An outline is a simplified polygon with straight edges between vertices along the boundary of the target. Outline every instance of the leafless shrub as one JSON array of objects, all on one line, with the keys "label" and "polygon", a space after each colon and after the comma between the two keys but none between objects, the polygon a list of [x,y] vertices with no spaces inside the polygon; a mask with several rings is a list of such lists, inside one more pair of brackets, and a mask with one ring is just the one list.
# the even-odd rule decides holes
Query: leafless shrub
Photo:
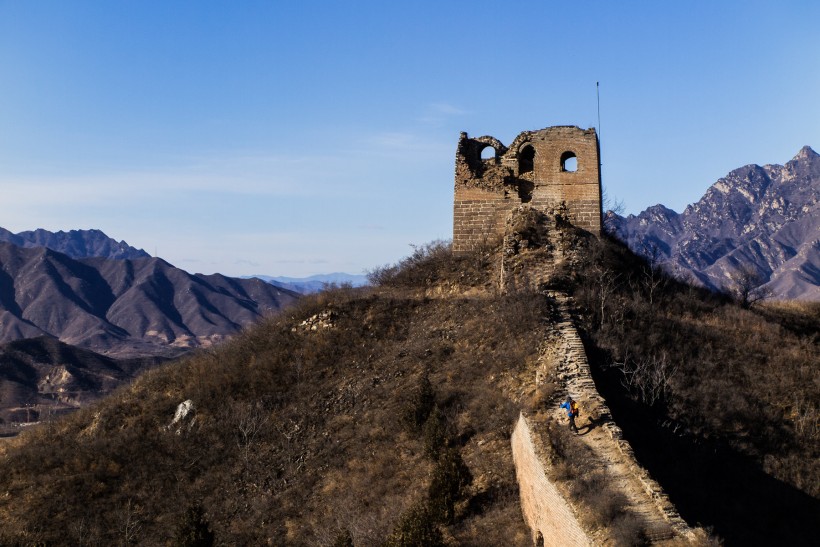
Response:
[{"label": "leafless shrub", "polygon": [[435,286],[450,287],[466,287],[481,286],[487,284],[490,278],[490,258],[495,251],[495,246],[487,246],[481,245],[472,251],[458,255],[453,255],[451,242],[438,240],[424,245],[411,245],[413,250],[412,254],[393,265],[376,268],[368,273],[368,279],[371,284],[382,287],[423,289]]},{"label": "leafless shrub", "polygon": [[622,513],[627,503],[626,497],[621,493],[613,489],[606,474],[600,471],[583,472],[572,482],[570,491],[574,498],[581,501],[589,510],[594,522],[587,523],[592,525],[607,526],[618,514]]},{"label": "leafless shrub", "polygon": [[608,527],[609,535],[616,547],[631,547],[648,544],[647,543],[643,527],[638,517],[629,513],[618,513],[613,518]]},{"label": "leafless shrub", "polygon": [[254,447],[255,442],[267,428],[270,420],[270,413],[261,401],[240,401],[232,400],[223,408],[222,419],[233,429],[233,433],[236,444],[244,458],[247,459]]},{"label": "leafless shrub", "polygon": [[602,189],[602,209],[604,212],[604,219],[603,228],[606,233],[613,234],[616,229],[616,215],[621,216],[624,214],[626,207],[624,201],[610,195],[605,186]]},{"label": "leafless shrub", "polygon": [[124,545],[129,545],[137,543],[141,532],[143,523],[141,515],[141,511],[138,505],[134,503],[132,499],[128,499],[127,504],[120,510],[120,536]]},{"label": "leafless shrub", "polygon": [[623,385],[635,394],[639,401],[651,406],[667,395],[672,381],[678,370],[677,365],[671,363],[667,353],[663,352],[659,355],[650,355],[642,357],[632,357],[627,354],[622,362],[612,364],[623,373]]},{"label": "leafless shrub", "polygon": [[793,420],[795,424],[795,429],[798,434],[811,442],[816,442],[820,437],[820,412],[814,403],[803,398],[800,398],[795,401],[793,409],[790,416]]}]

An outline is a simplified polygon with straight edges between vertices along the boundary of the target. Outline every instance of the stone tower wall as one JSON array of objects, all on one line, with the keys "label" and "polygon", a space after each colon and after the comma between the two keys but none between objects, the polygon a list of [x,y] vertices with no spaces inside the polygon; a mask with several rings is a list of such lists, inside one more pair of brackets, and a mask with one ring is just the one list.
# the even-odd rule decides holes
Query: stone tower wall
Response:
[{"label": "stone tower wall", "polygon": [[[524,202],[549,215],[564,205],[571,223],[598,235],[601,229],[601,197],[599,149],[597,136],[594,129],[584,130],[574,126],[557,126],[535,131],[529,131],[519,134],[509,148],[493,137],[487,136],[471,138],[465,133],[461,133],[456,154],[453,244],[454,251],[462,252],[503,236],[505,220],[510,212]],[[482,159],[482,151],[489,147],[495,151],[494,157]],[[573,156],[577,161],[577,170],[571,171],[565,168]]]}]

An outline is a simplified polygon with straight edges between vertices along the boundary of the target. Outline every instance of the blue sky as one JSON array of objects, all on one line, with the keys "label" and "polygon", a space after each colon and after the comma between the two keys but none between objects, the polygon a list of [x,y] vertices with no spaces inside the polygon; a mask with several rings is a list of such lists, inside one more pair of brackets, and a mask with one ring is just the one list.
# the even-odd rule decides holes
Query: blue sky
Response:
[{"label": "blue sky", "polygon": [[820,150],[820,3],[809,1],[664,2],[560,1],[507,2],[159,1],[0,1],[0,226],[12,230],[97,228],[191,272],[300,276],[337,271],[356,273],[405,257],[412,245],[451,237],[454,155],[459,132],[493,135],[508,145],[519,132],[555,125],[597,126],[596,82],[600,82],[603,181],[609,195],[623,201],[630,214],[660,202],[680,211],[728,171],[746,164],[785,163],[806,143]]}]

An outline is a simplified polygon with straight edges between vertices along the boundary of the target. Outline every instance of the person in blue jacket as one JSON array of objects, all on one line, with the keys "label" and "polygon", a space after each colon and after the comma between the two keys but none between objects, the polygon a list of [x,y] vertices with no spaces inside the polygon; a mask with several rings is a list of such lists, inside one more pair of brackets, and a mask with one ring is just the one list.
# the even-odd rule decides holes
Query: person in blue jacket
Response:
[{"label": "person in blue jacket", "polygon": [[575,423],[575,419],[578,415],[579,411],[577,402],[573,400],[571,396],[567,396],[566,401],[561,404],[560,407],[566,409],[569,420],[569,428],[578,434],[578,429]]}]

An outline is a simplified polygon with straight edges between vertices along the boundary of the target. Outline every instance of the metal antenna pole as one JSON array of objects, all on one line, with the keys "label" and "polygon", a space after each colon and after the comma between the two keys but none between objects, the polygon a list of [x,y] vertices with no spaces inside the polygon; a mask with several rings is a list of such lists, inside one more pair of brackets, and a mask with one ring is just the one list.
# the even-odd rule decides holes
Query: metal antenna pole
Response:
[{"label": "metal antenna pole", "polygon": [[596,82],[596,92],[597,106],[598,128],[598,137],[600,141],[601,130],[600,115],[600,101],[599,86],[599,82]]}]

